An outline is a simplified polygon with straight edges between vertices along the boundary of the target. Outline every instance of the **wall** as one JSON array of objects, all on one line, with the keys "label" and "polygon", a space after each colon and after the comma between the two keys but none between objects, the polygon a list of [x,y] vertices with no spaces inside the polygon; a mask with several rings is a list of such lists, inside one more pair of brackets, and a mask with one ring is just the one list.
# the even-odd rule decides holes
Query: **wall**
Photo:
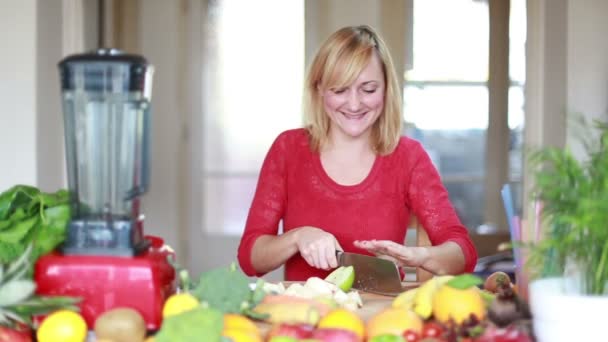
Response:
[{"label": "wall", "polygon": [[149,192],[143,197],[143,211],[146,217],[145,233],[162,236],[167,243],[179,251],[185,248],[178,244],[182,203],[178,192],[180,175],[184,166],[179,160],[182,137],[182,119],[184,104],[180,91],[184,89],[180,83],[182,76],[179,72],[180,59],[184,51],[180,44],[179,27],[184,18],[180,16],[180,1],[149,0],[140,2],[140,10],[139,45],[142,53],[154,66],[152,98],[152,141],[151,180]]},{"label": "wall", "polygon": [[17,183],[35,184],[37,180],[37,165],[36,155],[37,151],[36,118],[36,101],[37,97],[36,80],[36,33],[37,29],[36,14],[37,0],[24,0],[22,1],[0,1],[0,40],[2,48],[0,55],[0,103],[2,107],[0,113],[0,191],[3,191]]},{"label": "wall", "polygon": [[[234,260],[238,238],[203,236],[196,209],[201,199],[197,198],[199,163],[195,160],[200,153],[195,117],[200,111],[197,96],[204,88],[194,80],[201,68],[196,66],[198,45],[205,32],[191,21],[203,17],[205,0],[176,1],[148,0],[141,2],[141,50],[156,66],[153,95],[154,127],[152,187],[143,200],[147,217],[146,232],[161,235],[182,254],[182,258],[195,274],[205,269]],[[57,121],[59,111],[58,85],[56,78],[56,63],[64,53],[77,46],[65,39],[66,13],[58,14],[58,9],[45,0],[23,0],[19,1],[0,1],[0,39],[3,43],[0,58],[0,102],[3,106],[0,114],[0,190],[18,183],[30,183],[52,188],[62,183],[62,152],[61,123]],[[608,47],[605,38],[608,33],[608,2],[601,0],[528,0],[528,6],[533,8],[529,40],[529,57],[532,66],[528,72],[530,87],[527,91],[528,120],[535,120],[526,135],[540,141],[565,140],[555,113],[568,109],[606,118],[608,95]],[[328,3],[316,0],[307,2],[307,47],[313,46],[332,29],[347,22],[338,15],[337,3],[332,3],[330,12],[316,17],[310,8],[328,9]],[[378,20],[378,14],[387,9],[365,9],[354,6],[349,2],[340,1],[350,9],[348,23],[359,23],[360,19]],[[382,21],[385,28],[390,26],[390,21]],[[357,4],[376,4],[359,0]],[[88,33],[84,41],[96,35]]]},{"label": "wall", "polygon": [[[568,88],[567,95],[568,105],[567,109],[569,113],[580,113],[589,119],[596,118],[608,120],[608,45],[606,38],[608,34],[608,23],[606,19],[608,11],[608,2],[604,0],[579,0],[569,2],[568,9],[568,61],[567,80]],[[577,155],[582,156],[584,152],[578,142],[581,134],[575,123],[569,123],[568,128],[567,143]]]}]

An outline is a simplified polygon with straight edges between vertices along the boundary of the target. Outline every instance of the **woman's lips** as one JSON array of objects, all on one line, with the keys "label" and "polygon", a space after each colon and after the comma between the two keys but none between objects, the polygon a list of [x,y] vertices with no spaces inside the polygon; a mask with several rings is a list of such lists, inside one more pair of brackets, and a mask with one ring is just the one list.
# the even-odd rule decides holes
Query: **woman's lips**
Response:
[{"label": "woman's lips", "polygon": [[368,113],[366,112],[361,113],[357,114],[343,113],[345,112],[342,113],[347,119],[352,120],[357,120],[362,118]]}]

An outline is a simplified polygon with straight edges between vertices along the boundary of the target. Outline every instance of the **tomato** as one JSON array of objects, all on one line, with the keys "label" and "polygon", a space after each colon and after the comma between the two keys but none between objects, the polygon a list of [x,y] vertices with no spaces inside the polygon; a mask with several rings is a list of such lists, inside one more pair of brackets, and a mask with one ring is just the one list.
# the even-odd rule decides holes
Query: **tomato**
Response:
[{"label": "tomato", "polygon": [[412,330],[406,330],[403,334],[405,341],[410,342],[415,342],[419,341],[420,335],[416,332]]},{"label": "tomato", "polygon": [[431,321],[424,323],[422,330],[421,336],[424,337],[442,337],[444,334],[444,329],[442,325],[437,322]]}]

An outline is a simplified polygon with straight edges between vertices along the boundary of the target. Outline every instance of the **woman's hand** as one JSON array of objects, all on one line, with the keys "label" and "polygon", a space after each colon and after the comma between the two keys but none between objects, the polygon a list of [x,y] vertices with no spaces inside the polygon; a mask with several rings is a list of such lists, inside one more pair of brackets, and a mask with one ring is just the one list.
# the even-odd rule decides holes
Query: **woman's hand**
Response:
[{"label": "woman's hand", "polygon": [[428,249],[424,247],[409,247],[387,240],[368,240],[364,241],[354,241],[355,246],[366,250],[380,257],[387,257],[394,261],[398,266],[421,267],[428,259],[430,255]]},{"label": "woman's hand", "polygon": [[337,267],[336,250],[343,250],[339,243],[333,235],[319,228],[308,226],[298,228],[296,241],[299,252],[306,262],[311,266],[326,270]]}]

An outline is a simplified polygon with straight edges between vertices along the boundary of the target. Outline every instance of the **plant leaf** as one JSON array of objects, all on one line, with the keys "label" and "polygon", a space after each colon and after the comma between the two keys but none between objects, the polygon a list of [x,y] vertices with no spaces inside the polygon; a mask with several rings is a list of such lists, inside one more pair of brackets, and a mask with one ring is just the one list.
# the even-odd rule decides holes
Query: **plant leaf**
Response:
[{"label": "plant leaf", "polygon": [[483,284],[483,280],[479,277],[471,274],[463,274],[455,277],[447,282],[446,285],[458,289],[467,289],[471,287]]},{"label": "plant leaf", "polygon": [[0,288],[0,307],[4,307],[16,304],[24,300],[33,295],[36,285],[33,281],[29,280],[17,280],[6,283]]}]

